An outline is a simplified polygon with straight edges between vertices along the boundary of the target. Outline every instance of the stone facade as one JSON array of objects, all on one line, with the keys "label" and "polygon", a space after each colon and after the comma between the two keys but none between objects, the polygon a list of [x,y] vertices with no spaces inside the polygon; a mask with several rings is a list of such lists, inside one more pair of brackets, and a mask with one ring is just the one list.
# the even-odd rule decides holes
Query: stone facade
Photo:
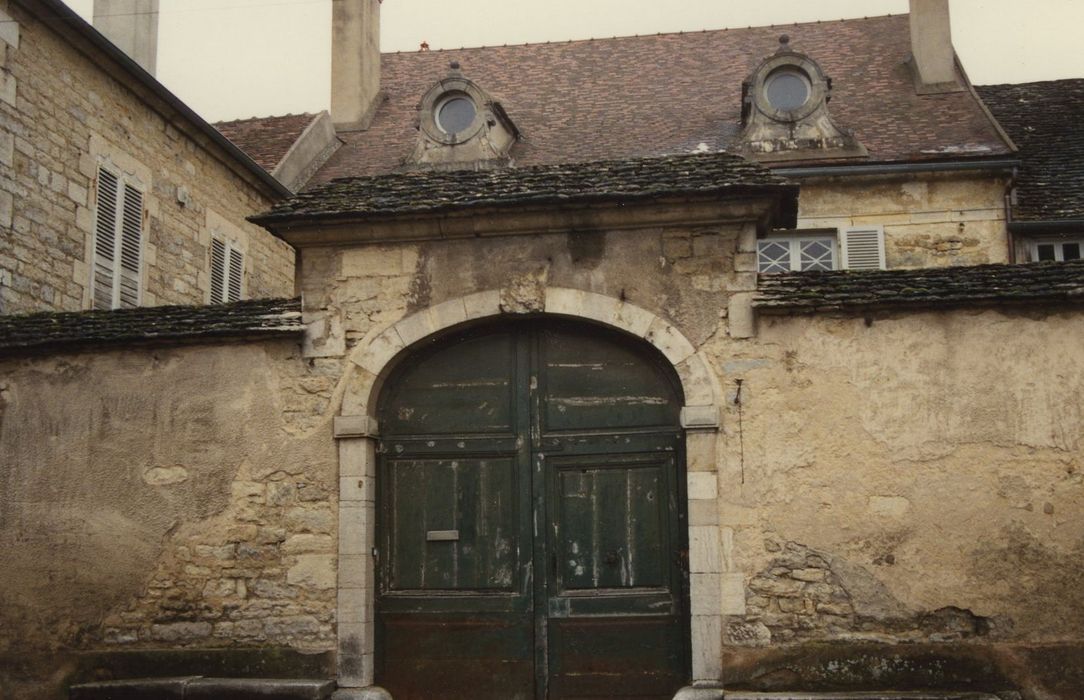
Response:
[{"label": "stone facade", "polygon": [[78,310],[90,307],[90,267],[96,211],[96,181],[99,164],[106,163],[139,180],[144,190],[143,305],[206,303],[210,299],[209,250],[212,234],[229,239],[245,252],[245,297],[292,296],[293,254],[288,246],[243,219],[267,208],[273,200],[271,192],[240,175],[231,155],[197,135],[181,116],[168,116],[132,77],[105,60],[91,61],[76,48],[71,37],[60,35],[12,1],[1,3],[0,68],[4,86],[0,93],[0,264],[0,313],[23,313],[46,310]]},{"label": "stone facade", "polygon": [[842,229],[876,225],[884,228],[886,268],[944,267],[1009,262],[1009,248],[1005,209],[1006,177],[995,174],[925,174],[902,176],[811,178],[803,179],[799,215],[799,229]]},{"label": "stone facade", "polygon": [[[607,230],[399,242],[377,225],[336,232],[340,244],[303,246],[300,255],[308,328],[303,345],[287,341],[84,353],[3,360],[0,417],[4,518],[0,536],[9,571],[2,589],[4,686],[15,697],[42,697],[30,688],[135,673],[123,658],[189,672],[241,674],[239,659],[295,657],[288,667],[336,676],[344,687],[365,687],[373,682],[373,535],[375,526],[374,407],[388,372],[420,342],[451,327],[549,314],[617,327],[669,358],[684,386],[694,679],[757,688],[972,687],[1023,692],[1023,698],[1079,698],[1081,680],[1038,663],[1020,664],[1006,659],[1080,658],[1083,629],[1071,611],[1084,605],[1070,577],[1084,533],[1077,518],[1083,442],[1078,401],[1084,378],[1073,359],[1084,334],[1083,317],[1074,309],[880,311],[862,316],[753,316],[755,211],[733,203],[692,224],[673,213],[648,229],[630,225],[659,212],[641,204]],[[321,671],[296,659],[330,659]],[[403,219],[385,231],[413,230]]]}]

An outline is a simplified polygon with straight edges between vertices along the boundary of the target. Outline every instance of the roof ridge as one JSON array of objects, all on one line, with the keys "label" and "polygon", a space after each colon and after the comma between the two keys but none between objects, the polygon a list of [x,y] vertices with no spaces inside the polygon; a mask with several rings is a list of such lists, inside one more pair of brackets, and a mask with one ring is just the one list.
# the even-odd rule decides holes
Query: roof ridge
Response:
[{"label": "roof ridge", "polygon": [[596,42],[605,42],[649,38],[712,33],[719,33],[820,25],[841,22],[854,22],[907,16],[908,13],[887,13],[882,15],[867,16],[775,24],[738,27],[725,27],[713,29],[685,30],[644,34],[618,35],[607,37],[594,37],[579,39],[565,39],[531,42],[465,46],[450,48],[438,48],[422,50],[402,50],[382,52],[382,55],[393,55],[435,53],[489,49],[566,45]]}]

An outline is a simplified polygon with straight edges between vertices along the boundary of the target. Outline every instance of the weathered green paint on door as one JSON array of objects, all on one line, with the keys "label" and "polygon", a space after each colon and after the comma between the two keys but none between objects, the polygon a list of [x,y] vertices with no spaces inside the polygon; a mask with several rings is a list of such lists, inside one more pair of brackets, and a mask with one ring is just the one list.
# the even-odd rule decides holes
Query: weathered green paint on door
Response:
[{"label": "weathered green paint on door", "polygon": [[670,367],[641,341],[589,326],[549,321],[526,321],[470,331],[443,339],[419,351],[390,378],[380,406],[379,478],[376,679],[398,699],[670,698],[688,679],[688,623],[685,561],[684,469],[679,415],[682,394]]}]

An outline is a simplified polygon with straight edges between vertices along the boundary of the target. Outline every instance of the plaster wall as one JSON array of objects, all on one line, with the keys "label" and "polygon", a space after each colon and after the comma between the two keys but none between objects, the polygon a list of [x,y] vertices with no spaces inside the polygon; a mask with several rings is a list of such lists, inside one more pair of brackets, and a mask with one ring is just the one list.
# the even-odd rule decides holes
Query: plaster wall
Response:
[{"label": "plaster wall", "polygon": [[[64,697],[67,682],[154,675],[237,675],[332,675],[326,658],[319,655],[334,643],[336,464],[326,389],[334,370],[302,360],[297,341],[270,341],[261,343],[119,350],[0,361],[0,538],[0,695],[6,698]],[[262,648],[264,661],[236,656],[237,648]],[[100,662],[95,652],[122,652],[107,663]],[[179,652],[163,659],[162,648]],[[194,647],[203,655],[183,654]]]},{"label": "plaster wall", "polygon": [[996,177],[952,174],[902,177],[838,178],[802,181],[798,226],[802,229],[840,229],[864,226],[882,226],[885,234],[886,264],[889,269],[898,268],[941,267],[1009,262],[1009,249],[1004,200],[1008,181]]},{"label": "plaster wall", "polygon": [[143,268],[143,305],[205,303],[209,298],[209,251],[211,235],[222,235],[247,251],[245,283],[248,298],[293,295],[293,253],[289,246],[243,218],[268,209],[271,201],[236,174],[208,150],[194,142],[136,96],[126,84],[9,1],[0,5],[5,32],[0,37],[0,198],[0,313],[23,313],[48,310],[69,311],[89,308],[98,164],[106,162],[138,180],[145,193]]}]

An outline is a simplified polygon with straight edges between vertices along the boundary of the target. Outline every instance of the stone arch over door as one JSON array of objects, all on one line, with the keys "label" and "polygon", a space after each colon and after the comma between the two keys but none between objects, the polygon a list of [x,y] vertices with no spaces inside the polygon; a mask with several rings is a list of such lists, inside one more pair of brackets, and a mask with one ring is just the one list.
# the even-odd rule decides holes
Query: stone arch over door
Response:
[{"label": "stone arch over door", "polygon": [[374,417],[380,392],[387,377],[415,343],[463,324],[531,313],[585,320],[639,337],[655,348],[671,364],[680,381],[686,402],[681,411],[687,461],[692,681],[710,683],[720,680],[723,569],[718,522],[716,448],[722,392],[707,361],[677,328],[652,312],[621,300],[589,292],[564,288],[546,288],[540,304],[510,310],[498,289],[446,301],[406,317],[356,346],[350,356],[352,374],[335,425],[340,461],[338,603],[338,679],[340,688],[365,688],[373,685],[375,572],[373,559],[376,513],[376,443],[380,430]]}]

